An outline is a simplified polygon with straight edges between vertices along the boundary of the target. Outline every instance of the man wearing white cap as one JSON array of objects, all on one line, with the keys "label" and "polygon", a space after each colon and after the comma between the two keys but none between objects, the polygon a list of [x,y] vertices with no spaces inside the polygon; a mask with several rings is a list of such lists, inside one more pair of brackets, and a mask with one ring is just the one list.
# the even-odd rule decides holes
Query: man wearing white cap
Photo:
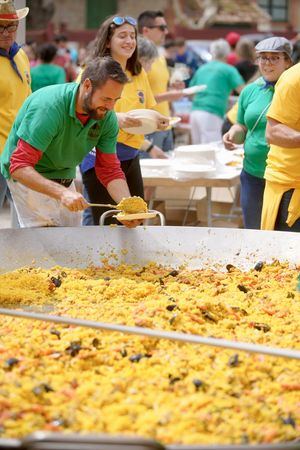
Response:
[{"label": "man wearing white cap", "polygon": [[[21,19],[25,18],[29,11],[27,7],[16,11],[14,4],[11,0],[0,0],[0,121],[0,155],[4,148],[4,146],[13,123],[18,111],[27,97],[31,93],[30,82],[30,67],[28,59],[24,51],[18,45],[15,41],[19,22]],[[0,171],[0,208],[2,207],[5,196],[7,192],[7,186],[6,181]]]}]

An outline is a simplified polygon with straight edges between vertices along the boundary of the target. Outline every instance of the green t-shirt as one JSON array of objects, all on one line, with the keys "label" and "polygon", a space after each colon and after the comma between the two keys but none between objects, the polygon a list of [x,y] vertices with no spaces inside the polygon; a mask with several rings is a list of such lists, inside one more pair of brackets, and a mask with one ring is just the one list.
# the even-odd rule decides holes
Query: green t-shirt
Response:
[{"label": "green t-shirt", "polygon": [[245,87],[240,95],[238,103],[238,111],[237,122],[243,125],[247,128],[247,132],[244,144],[244,161],[243,166],[245,171],[251,175],[263,179],[266,165],[266,160],[269,149],[265,136],[266,126],[267,122],[266,115],[272,100],[274,92],[273,86],[265,87],[266,84],[263,78],[259,79]]},{"label": "green t-shirt", "polygon": [[229,96],[231,92],[239,86],[244,84],[244,80],[239,73],[236,68],[223,62],[214,60],[201,66],[194,75],[189,85],[190,86],[194,86],[204,84],[208,87],[202,92],[194,95],[192,105],[192,110],[199,110],[206,111],[219,116],[223,118],[227,109]]},{"label": "green t-shirt", "polygon": [[109,111],[102,120],[90,120],[84,126],[76,116],[75,109],[76,100],[79,83],[68,83],[59,85],[51,86],[37,91],[27,98],[20,110],[13,125],[0,160],[1,171],[5,178],[10,178],[9,168],[11,155],[16,148],[20,138],[39,150],[43,152],[43,156],[35,166],[36,170],[45,177],[49,179],[74,178],[76,173],[76,167],[95,146],[104,153],[115,153],[117,137],[119,129],[116,116],[113,111]]},{"label": "green t-shirt", "polygon": [[31,85],[32,93],[39,89],[51,85],[65,83],[66,81],[66,76],[65,72],[63,68],[57,65],[53,64],[41,64],[36,66],[31,69]]}]

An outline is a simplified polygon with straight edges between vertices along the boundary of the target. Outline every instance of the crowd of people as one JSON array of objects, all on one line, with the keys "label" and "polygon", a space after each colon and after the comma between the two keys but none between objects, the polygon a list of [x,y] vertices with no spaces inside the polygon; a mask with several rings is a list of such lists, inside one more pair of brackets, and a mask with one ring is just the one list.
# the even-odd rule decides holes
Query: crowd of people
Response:
[{"label": "crowd of people", "polygon": [[[232,31],[225,38],[213,41],[210,46],[211,60],[202,59],[182,38],[171,39],[164,14],[160,11],[144,11],[137,18],[115,15],[107,18],[100,26],[96,37],[88,46],[77,51],[70,47],[65,36],[57,36],[54,41],[41,44],[28,43],[22,48],[15,42],[19,23],[29,12],[28,8],[16,10],[12,0],[0,3],[0,89],[1,109],[0,146],[0,209],[6,196],[15,208],[19,227],[96,225],[106,208],[90,208],[89,203],[109,204],[118,202],[124,197],[144,195],[140,163],[142,157],[167,158],[167,152],[174,149],[174,135],[169,123],[173,102],[183,99],[185,87],[206,85],[205,91],[193,95],[190,117],[192,144],[201,144],[222,139],[226,148],[232,151],[237,145],[244,144],[244,160],[241,175],[241,203],[245,228],[293,231],[300,231],[300,203],[299,152],[300,148],[299,81],[297,58],[297,42],[292,43],[283,37],[270,37],[255,44]],[[149,108],[156,111],[157,131],[148,135],[136,134],[129,131],[142,124],[129,111]],[[74,183],[78,166],[82,177],[83,193],[78,192]],[[229,110],[229,99],[234,94],[238,99],[232,110]],[[136,227],[141,221],[122,222],[129,227]]]}]

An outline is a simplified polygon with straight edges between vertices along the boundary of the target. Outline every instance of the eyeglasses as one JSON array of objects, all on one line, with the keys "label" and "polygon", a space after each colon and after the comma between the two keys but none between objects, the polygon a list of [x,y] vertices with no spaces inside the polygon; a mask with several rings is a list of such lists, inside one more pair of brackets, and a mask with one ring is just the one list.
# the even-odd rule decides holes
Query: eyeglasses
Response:
[{"label": "eyeglasses", "polygon": [[129,24],[135,27],[137,25],[137,21],[133,17],[127,16],[123,17],[119,16],[117,16],[112,19],[112,23],[116,25],[116,26],[120,26],[127,22]]},{"label": "eyeglasses", "polygon": [[258,56],[257,60],[263,63],[269,62],[271,64],[276,65],[281,59],[282,61],[282,57],[277,55],[271,56],[270,57],[264,56],[260,55],[262,56]]},{"label": "eyeglasses", "polygon": [[0,26],[0,33],[4,33],[5,30],[9,33],[15,32],[17,30],[18,26],[17,23],[16,25]]},{"label": "eyeglasses", "polygon": [[152,29],[154,28],[157,28],[161,30],[159,31],[163,31],[168,30],[168,26],[163,24],[161,25],[156,25],[146,27]]}]

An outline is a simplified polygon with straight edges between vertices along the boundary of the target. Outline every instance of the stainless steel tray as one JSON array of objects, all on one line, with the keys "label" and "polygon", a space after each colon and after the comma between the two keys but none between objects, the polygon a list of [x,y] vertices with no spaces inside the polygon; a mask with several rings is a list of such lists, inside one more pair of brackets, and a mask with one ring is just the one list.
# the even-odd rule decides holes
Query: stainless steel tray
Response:
[{"label": "stainless steel tray", "polygon": [[177,445],[171,445],[166,447],[167,450],[300,450],[300,442],[295,442],[291,443],[269,444],[264,444],[250,445],[246,444],[240,445],[197,445],[191,446],[181,445],[183,446]]},{"label": "stainless steel tray", "polygon": [[0,449],[3,450],[20,449],[21,447],[21,441],[14,439],[0,439]]},{"label": "stainless steel tray", "polygon": [[165,450],[165,447],[153,440],[134,437],[99,435],[84,435],[70,434],[64,435],[57,433],[48,433],[38,432],[29,436],[22,441],[21,449],[24,450],[120,450]]},{"label": "stainless steel tray", "polygon": [[[275,232],[237,229],[178,227],[151,227],[139,227],[133,230],[119,227],[43,228],[12,230],[14,229],[0,230],[0,273],[26,265],[37,265],[45,268],[57,265],[67,265],[71,267],[85,267],[91,263],[99,265],[102,256],[111,254],[118,255],[123,262],[130,264],[144,264],[150,261],[155,261],[162,264],[171,264],[175,267],[184,264],[191,268],[200,268],[204,266],[221,266],[225,269],[225,265],[230,263],[240,267],[249,268],[259,261],[270,261],[276,259],[300,265],[300,233]],[[111,263],[116,263],[114,258]],[[126,249],[126,253],[121,250]]]},{"label": "stainless steel tray", "polygon": [[164,446],[152,440],[132,437],[100,435],[83,435],[73,434],[65,435],[57,433],[52,433],[36,432],[26,438],[22,442],[15,440],[0,440],[0,450],[18,449],[25,450],[300,450],[300,441],[296,442],[275,444],[239,445],[176,445]]}]

